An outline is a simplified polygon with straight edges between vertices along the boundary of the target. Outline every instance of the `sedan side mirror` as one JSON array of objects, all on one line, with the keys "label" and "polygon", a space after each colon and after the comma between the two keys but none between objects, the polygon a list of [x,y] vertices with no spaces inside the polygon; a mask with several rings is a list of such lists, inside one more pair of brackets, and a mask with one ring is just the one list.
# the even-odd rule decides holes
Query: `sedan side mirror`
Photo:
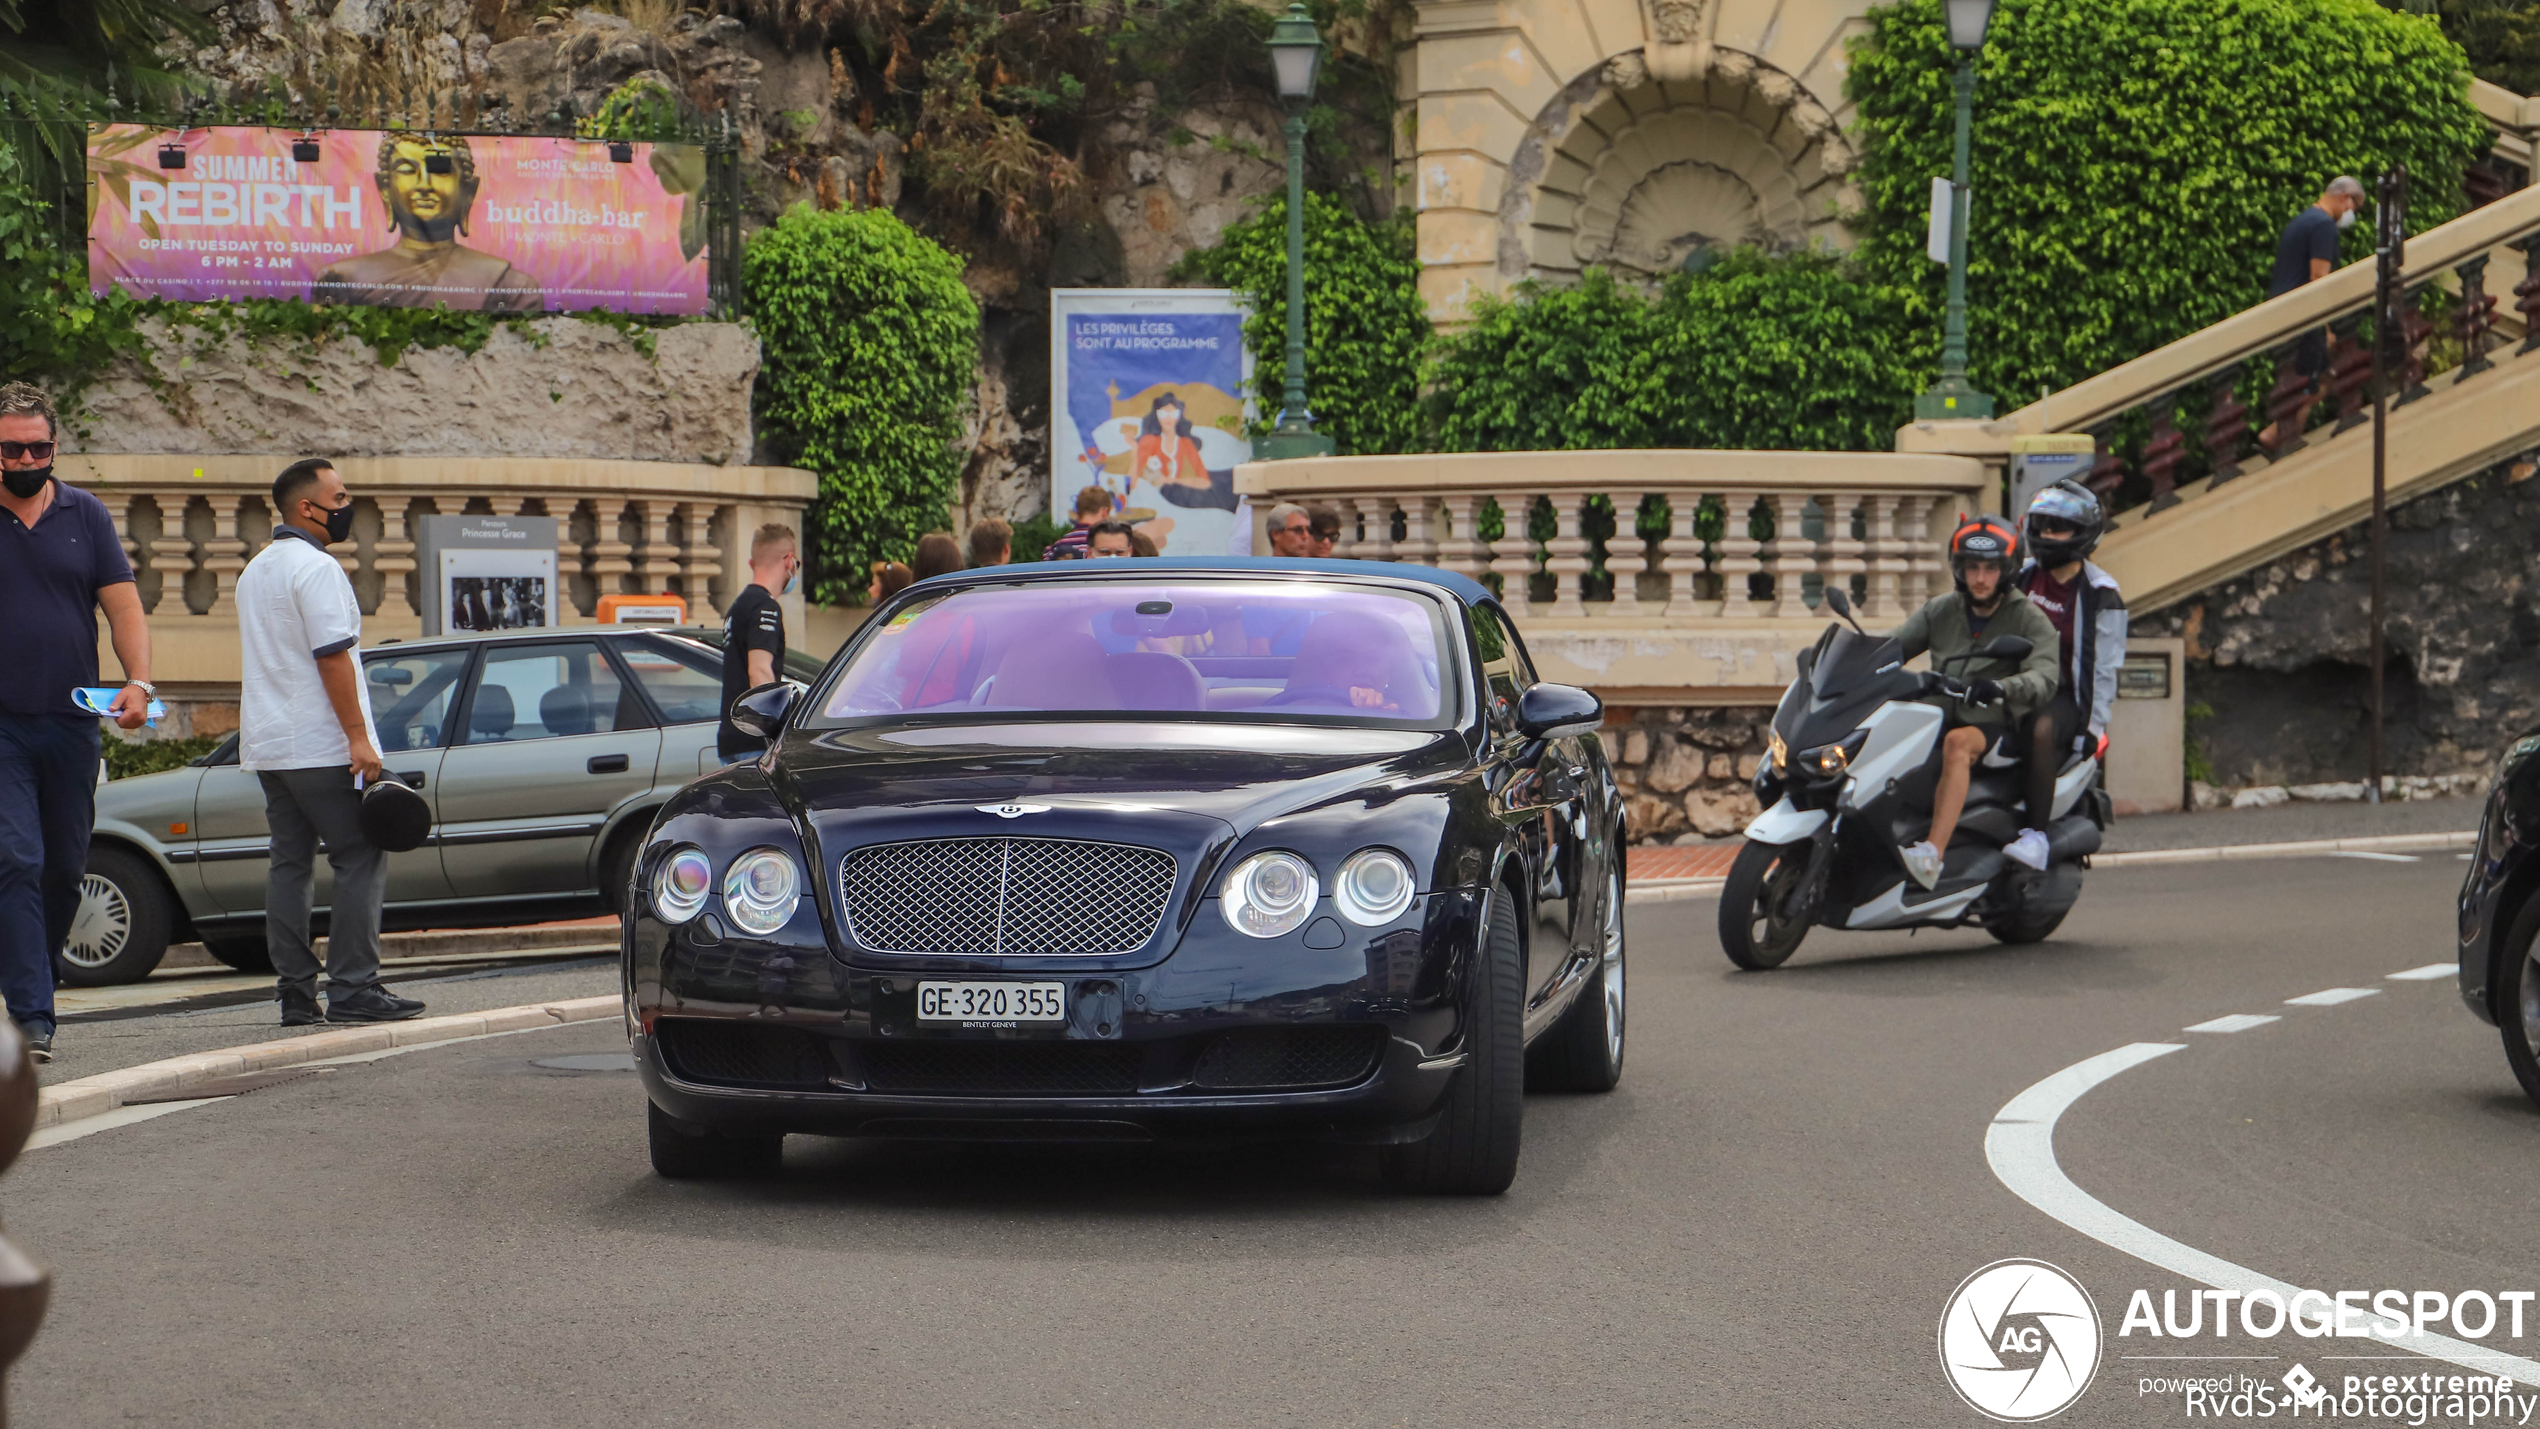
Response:
[{"label": "sedan side mirror", "polygon": [[1592,693],[1579,687],[1546,682],[1533,685],[1520,696],[1516,717],[1517,728],[1527,737],[1537,739],[1561,738],[1593,733],[1603,725],[1602,701]]},{"label": "sedan side mirror", "polygon": [[735,727],[753,738],[773,740],[783,725],[787,715],[803,690],[801,686],[785,680],[752,688],[736,699],[731,709],[731,720]]},{"label": "sedan side mirror", "polygon": [[2033,652],[2033,643],[2026,638],[2014,635],[2004,635],[1993,639],[1975,653],[1981,658],[2003,660],[2023,660]]}]

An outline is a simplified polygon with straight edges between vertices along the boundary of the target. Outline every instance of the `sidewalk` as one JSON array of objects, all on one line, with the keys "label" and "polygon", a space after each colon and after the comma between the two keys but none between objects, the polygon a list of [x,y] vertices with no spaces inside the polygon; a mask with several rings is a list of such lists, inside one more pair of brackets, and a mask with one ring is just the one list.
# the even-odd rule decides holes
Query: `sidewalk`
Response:
[{"label": "sidewalk", "polygon": [[[2267,808],[2138,816],[2119,819],[2104,839],[2103,851],[2110,853],[2288,843],[2330,839],[2474,831],[2484,807],[2481,797],[2453,797],[2374,805],[2359,803],[2290,803]],[[1696,846],[1635,846],[1628,851],[1628,879],[1635,884],[1724,877],[1743,840],[1728,837]]]}]

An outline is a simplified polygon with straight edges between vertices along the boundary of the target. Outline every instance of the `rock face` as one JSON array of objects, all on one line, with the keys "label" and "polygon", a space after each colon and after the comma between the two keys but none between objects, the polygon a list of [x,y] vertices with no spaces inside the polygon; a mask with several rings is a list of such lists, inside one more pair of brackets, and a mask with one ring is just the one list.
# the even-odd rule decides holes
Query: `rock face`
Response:
[{"label": "rock face", "polygon": [[1608,725],[1601,735],[1626,803],[1629,836],[1634,843],[1663,842],[1686,836],[1717,838],[1735,835],[1761,811],[1750,784],[1764,752],[1771,709],[1758,707],[1652,707],[1625,711],[1623,722]]},{"label": "rock face", "polygon": [[[2540,548],[2540,485],[2503,466],[2392,509],[2386,555],[2385,770],[2395,775],[2442,776],[2485,770],[2508,743],[2540,722],[2540,584],[2533,581],[2532,551]],[[2165,611],[2137,619],[2140,634],[2183,636],[2188,648],[2189,739],[2202,749],[2215,786],[2295,786],[2355,780],[2365,772],[2369,687],[2369,576],[2366,527],[2357,525]]]},{"label": "rock face", "polygon": [[759,341],[742,325],[698,322],[655,331],[650,357],[619,329],[559,316],[530,323],[531,337],[501,328],[473,355],[452,348],[408,349],[386,367],[367,344],[343,338],[320,345],[204,334],[153,322],[149,374],[129,362],[86,390],[70,426],[81,447],[93,451],[219,454],[319,451],[339,456],[440,454],[747,464],[752,456],[750,393],[759,364]]}]

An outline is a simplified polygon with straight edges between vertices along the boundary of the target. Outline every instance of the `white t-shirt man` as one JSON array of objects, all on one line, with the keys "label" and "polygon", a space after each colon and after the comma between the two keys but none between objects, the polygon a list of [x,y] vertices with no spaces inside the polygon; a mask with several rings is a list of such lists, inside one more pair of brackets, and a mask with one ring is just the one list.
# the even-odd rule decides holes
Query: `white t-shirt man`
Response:
[{"label": "white t-shirt man", "polygon": [[[356,593],[343,568],[314,539],[293,527],[280,527],[273,540],[247,566],[236,587],[241,633],[242,675],[239,754],[241,767],[251,771],[350,766],[351,749],[319,674],[317,659],[350,650],[358,673],[361,614]],[[379,744],[365,679],[354,682],[365,728],[373,749]]]}]

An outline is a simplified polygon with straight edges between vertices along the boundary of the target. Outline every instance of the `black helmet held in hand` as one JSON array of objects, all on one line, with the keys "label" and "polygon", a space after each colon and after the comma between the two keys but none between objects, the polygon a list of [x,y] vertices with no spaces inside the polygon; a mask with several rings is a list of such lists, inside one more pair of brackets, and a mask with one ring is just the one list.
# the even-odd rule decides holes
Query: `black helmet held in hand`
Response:
[{"label": "black helmet held in hand", "polygon": [[[2098,498],[2074,479],[2064,478],[2039,491],[2027,511],[2025,526],[2031,553],[2040,564],[2050,570],[2089,556],[2105,531],[2105,516]],[[2041,522],[2071,527],[2070,534],[2051,538],[2040,531]]]},{"label": "black helmet held in hand", "polygon": [[1993,563],[2006,581],[2015,569],[2019,533],[2000,516],[1986,513],[1963,518],[1947,544],[1953,581],[1962,598],[1968,594],[1964,572],[1969,564],[1979,562]]},{"label": "black helmet held in hand", "polygon": [[401,781],[384,775],[364,791],[357,819],[364,837],[383,852],[405,852],[421,846],[429,834],[432,822],[431,807],[423,795]]}]

